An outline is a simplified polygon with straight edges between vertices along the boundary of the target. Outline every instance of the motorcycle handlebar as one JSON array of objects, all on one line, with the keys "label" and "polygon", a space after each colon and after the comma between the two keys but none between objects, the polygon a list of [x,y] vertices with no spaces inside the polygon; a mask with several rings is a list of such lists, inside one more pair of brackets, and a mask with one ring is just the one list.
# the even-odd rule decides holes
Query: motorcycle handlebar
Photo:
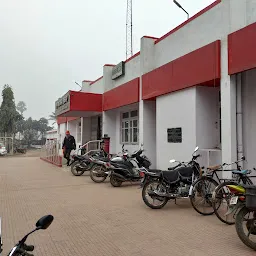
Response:
[{"label": "motorcycle handlebar", "polygon": [[[27,256],[33,256],[35,255],[28,253],[25,249],[23,245],[23,248],[18,248],[15,252],[15,253],[19,253],[20,255]],[[32,247],[31,245],[31,247],[29,246],[28,246],[30,250]]]},{"label": "motorcycle handlebar", "polygon": [[34,246],[32,245],[28,245],[24,244],[23,247],[23,248],[25,251],[29,251],[32,252],[34,250]]},{"label": "motorcycle handlebar", "polygon": [[194,156],[193,155],[193,160],[195,160],[202,155],[199,154]]}]

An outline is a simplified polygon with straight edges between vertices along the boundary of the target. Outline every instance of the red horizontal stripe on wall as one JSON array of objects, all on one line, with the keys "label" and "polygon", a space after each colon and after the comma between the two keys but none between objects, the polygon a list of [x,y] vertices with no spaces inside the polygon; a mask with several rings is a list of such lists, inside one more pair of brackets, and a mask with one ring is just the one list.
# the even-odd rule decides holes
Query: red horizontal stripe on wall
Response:
[{"label": "red horizontal stripe on wall", "polygon": [[220,67],[220,40],[219,40],[212,43],[183,56],[168,63],[142,76],[142,99],[149,99],[165,94],[175,91],[198,85],[205,85],[209,86],[209,81],[219,80],[221,72]]},{"label": "red horizontal stripe on wall", "polygon": [[256,49],[255,51],[256,43],[256,23],[254,23],[250,25],[233,33],[229,35],[228,36],[228,69],[229,75],[245,71],[251,69],[256,68]]},{"label": "red horizontal stripe on wall", "polygon": [[138,102],[139,102],[139,78],[137,78],[106,92],[103,95],[103,109],[104,111],[114,109],[123,106]]}]

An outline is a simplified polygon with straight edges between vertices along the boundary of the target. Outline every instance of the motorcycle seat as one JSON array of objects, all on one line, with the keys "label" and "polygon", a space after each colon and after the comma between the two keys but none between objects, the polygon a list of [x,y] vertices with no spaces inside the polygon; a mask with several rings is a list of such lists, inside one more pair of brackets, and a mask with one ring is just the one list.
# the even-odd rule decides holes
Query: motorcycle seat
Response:
[{"label": "motorcycle seat", "polygon": [[105,162],[109,162],[111,160],[109,158],[105,157],[99,157],[98,160]]},{"label": "motorcycle seat", "polygon": [[180,167],[182,168],[178,168],[177,170],[180,176],[186,178],[192,177],[193,171],[194,170],[190,167]]},{"label": "motorcycle seat", "polygon": [[178,181],[179,179],[179,172],[177,170],[173,170],[171,171],[162,171],[163,178],[169,183],[174,183]]},{"label": "motorcycle seat", "polygon": [[177,167],[173,166],[175,167],[169,167],[168,170],[171,171],[175,169]]},{"label": "motorcycle seat", "polygon": [[163,171],[159,169],[150,169],[147,171],[154,173],[161,173]]},{"label": "motorcycle seat", "polygon": [[75,159],[76,158],[80,160],[88,160],[89,159],[87,155],[75,155]]}]

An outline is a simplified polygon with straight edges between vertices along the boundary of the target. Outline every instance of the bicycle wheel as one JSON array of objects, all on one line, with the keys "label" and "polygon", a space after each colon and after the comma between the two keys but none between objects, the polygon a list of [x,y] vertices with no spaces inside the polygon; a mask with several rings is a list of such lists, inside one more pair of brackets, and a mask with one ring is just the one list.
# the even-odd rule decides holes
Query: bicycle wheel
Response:
[{"label": "bicycle wheel", "polygon": [[[192,185],[192,191],[190,196],[190,200],[193,207],[198,213],[206,216],[207,215],[212,215],[214,212],[212,205],[212,196],[213,192],[218,185],[217,181],[210,177],[205,176],[200,178]],[[196,197],[200,198],[199,199],[199,203],[197,203]]]},{"label": "bicycle wheel", "polygon": [[219,220],[226,224],[231,225],[235,224],[235,219],[237,211],[238,213],[239,207],[239,203],[235,206],[230,207],[230,201],[234,194],[227,186],[228,185],[238,185],[239,183],[235,181],[226,181],[217,186],[217,187],[214,192],[213,199],[213,207],[215,215],[217,216]]}]

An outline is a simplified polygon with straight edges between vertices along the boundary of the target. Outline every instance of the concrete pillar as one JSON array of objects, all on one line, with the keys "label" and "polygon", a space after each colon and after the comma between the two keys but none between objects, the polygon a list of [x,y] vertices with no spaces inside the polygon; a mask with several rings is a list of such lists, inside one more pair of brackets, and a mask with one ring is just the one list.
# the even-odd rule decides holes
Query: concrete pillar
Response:
[{"label": "concrete pillar", "polygon": [[[236,127],[236,75],[230,76],[228,74],[228,53],[227,38],[222,40],[221,47],[221,54],[222,52],[221,59],[221,118],[222,126],[221,124],[222,140],[222,163],[230,163],[237,160],[237,141],[236,134],[237,136]],[[231,172],[224,172],[223,175],[224,178],[231,178]]]},{"label": "concrete pillar", "polygon": [[154,63],[155,63],[154,56],[154,43],[155,39],[146,37],[141,37],[140,61],[140,91],[139,114],[139,139],[140,145],[142,142],[146,151],[145,153],[149,158],[152,162],[151,168],[156,168],[156,110],[156,106],[155,101],[142,101],[142,75],[151,71],[155,68]]}]

